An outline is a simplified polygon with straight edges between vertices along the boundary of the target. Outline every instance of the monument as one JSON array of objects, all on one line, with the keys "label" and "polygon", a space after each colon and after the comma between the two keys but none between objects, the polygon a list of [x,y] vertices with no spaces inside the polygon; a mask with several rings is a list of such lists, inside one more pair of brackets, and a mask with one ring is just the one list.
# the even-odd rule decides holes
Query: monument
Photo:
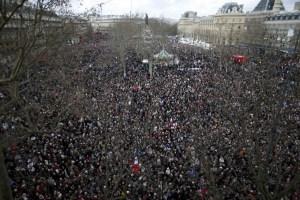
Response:
[{"label": "monument", "polygon": [[149,21],[148,14],[146,14],[145,19],[145,25],[148,26],[149,25]]},{"label": "monument", "polygon": [[151,43],[153,35],[149,25],[149,17],[147,13],[145,16],[145,25],[143,30],[143,34],[144,42],[147,43]]}]

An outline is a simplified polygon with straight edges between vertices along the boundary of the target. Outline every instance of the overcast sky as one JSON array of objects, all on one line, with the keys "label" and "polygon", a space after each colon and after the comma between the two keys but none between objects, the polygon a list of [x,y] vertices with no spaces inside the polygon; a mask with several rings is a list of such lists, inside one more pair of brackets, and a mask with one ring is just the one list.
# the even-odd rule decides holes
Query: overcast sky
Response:
[{"label": "overcast sky", "polygon": [[[218,10],[224,3],[231,2],[236,2],[240,4],[244,4],[244,11],[249,11],[253,10],[260,0],[197,0],[81,0],[81,4],[80,9],[82,12],[85,8],[89,8],[101,2],[107,2],[103,7],[103,15],[111,14],[113,15],[126,14],[130,13],[130,9],[134,13],[147,13],[151,17],[162,17],[175,19],[179,19],[182,14],[186,11],[196,11],[198,14],[198,16],[205,16],[215,14]],[[294,3],[298,0],[283,0],[284,5],[287,10],[292,10],[294,6]],[[78,4],[74,4],[74,9],[78,10],[80,4],[76,3]]]}]

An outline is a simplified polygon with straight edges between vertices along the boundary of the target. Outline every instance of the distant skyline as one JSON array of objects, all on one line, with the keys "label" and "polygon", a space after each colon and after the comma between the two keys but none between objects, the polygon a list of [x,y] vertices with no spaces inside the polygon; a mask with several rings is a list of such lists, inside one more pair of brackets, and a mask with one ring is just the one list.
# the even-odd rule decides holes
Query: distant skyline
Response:
[{"label": "distant skyline", "polygon": [[[102,6],[102,15],[114,15],[129,14],[131,10],[132,14],[138,13],[143,14],[148,13],[149,17],[161,17],[175,19],[179,19],[184,12],[189,11],[194,11],[198,13],[198,16],[204,16],[216,14],[219,8],[224,4],[230,2],[236,2],[244,5],[244,12],[252,11],[257,4],[258,4],[260,0],[204,0],[140,0],[80,0],[81,3],[79,4],[78,0],[73,0],[73,7],[75,11],[83,11],[87,8],[90,8],[102,2],[108,2]],[[282,0],[286,10],[290,11],[293,10],[295,2],[300,0]]]}]

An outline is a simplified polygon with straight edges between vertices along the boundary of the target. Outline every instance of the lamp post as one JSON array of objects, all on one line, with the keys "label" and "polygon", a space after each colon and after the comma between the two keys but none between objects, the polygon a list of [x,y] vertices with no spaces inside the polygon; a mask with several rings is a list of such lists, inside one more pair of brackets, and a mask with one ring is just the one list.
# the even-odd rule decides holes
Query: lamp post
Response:
[{"label": "lamp post", "polygon": [[297,32],[296,37],[295,45],[294,52],[296,53],[298,49],[299,42],[300,36],[300,31],[299,30],[295,31]]}]

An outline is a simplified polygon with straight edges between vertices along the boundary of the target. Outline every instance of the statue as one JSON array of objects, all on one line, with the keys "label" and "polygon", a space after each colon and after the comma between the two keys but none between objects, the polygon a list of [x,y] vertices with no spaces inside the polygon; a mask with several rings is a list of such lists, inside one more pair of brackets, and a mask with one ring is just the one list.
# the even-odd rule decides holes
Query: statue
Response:
[{"label": "statue", "polygon": [[145,19],[145,23],[148,27],[149,23],[148,14],[146,14]]},{"label": "statue", "polygon": [[237,13],[238,11],[238,7],[233,7],[232,11],[233,13]]}]

